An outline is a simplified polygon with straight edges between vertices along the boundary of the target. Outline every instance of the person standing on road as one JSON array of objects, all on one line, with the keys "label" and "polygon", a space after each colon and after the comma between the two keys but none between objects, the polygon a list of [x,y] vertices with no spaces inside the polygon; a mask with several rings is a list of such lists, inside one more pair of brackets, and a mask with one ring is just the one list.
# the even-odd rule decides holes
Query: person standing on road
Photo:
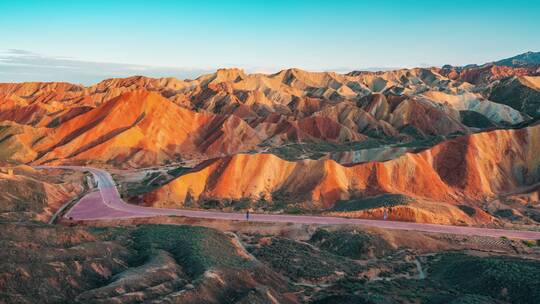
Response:
[{"label": "person standing on road", "polygon": [[388,209],[386,208],[384,208],[383,214],[383,218],[385,221],[388,217]]},{"label": "person standing on road", "polygon": [[246,211],[246,220],[250,221],[249,220],[250,213],[249,209]]}]

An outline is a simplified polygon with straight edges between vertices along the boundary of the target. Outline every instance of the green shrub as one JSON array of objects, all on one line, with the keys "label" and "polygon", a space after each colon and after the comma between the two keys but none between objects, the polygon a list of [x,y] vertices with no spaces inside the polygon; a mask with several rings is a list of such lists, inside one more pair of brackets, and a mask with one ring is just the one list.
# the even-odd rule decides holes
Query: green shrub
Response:
[{"label": "green shrub", "polygon": [[350,260],[324,251],[320,251],[308,244],[280,237],[272,238],[271,243],[260,248],[254,248],[252,254],[262,261],[270,265],[273,269],[283,273],[290,278],[297,280],[301,278],[311,280],[320,280],[325,277],[335,275],[336,270],[351,274],[360,270],[361,266]]},{"label": "green shrub", "polygon": [[476,214],[476,210],[472,207],[465,205],[458,205],[457,207],[469,216],[474,216]]},{"label": "green shrub", "polygon": [[413,199],[400,194],[383,194],[377,196],[365,198],[359,198],[347,200],[343,200],[336,202],[336,203],[331,210],[334,211],[355,211],[373,209],[383,207],[391,207],[409,204]]},{"label": "green shrub", "polygon": [[453,287],[463,292],[488,296],[515,303],[537,303],[540,298],[540,262],[531,260],[503,257],[479,257],[460,254],[443,254],[439,260],[432,265],[431,274],[433,278]]},{"label": "green shrub", "polygon": [[389,244],[384,240],[378,237],[362,232],[355,232],[342,230],[331,232],[323,229],[319,229],[310,237],[310,242],[322,249],[331,253],[355,259],[371,257],[371,255],[380,256],[386,255],[392,250]]},{"label": "green shrub", "polygon": [[155,250],[159,249],[168,251],[185,270],[188,275],[192,276],[196,276],[200,275],[210,268],[227,267],[240,268],[249,266],[251,262],[238,254],[237,249],[226,234],[213,229],[193,226],[161,225],[145,225],[136,229],[132,234],[133,240],[133,247],[138,253],[140,259],[144,260],[152,256]]}]

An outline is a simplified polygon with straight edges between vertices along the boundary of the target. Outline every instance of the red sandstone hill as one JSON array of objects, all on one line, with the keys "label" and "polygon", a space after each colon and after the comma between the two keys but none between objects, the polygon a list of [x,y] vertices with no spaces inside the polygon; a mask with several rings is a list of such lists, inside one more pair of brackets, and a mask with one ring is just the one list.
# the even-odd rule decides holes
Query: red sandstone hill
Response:
[{"label": "red sandstone hill", "polygon": [[[1,160],[41,163],[76,162],[81,163],[104,162],[134,166],[142,166],[192,158],[203,159],[249,151],[263,151],[291,143],[303,144],[304,157],[320,152],[318,148],[314,150],[311,143],[341,145],[349,143],[374,142],[378,145],[409,143],[414,146],[415,142],[476,132],[483,129],[521,124],[535,117],[537,86],[524,84],[537,83],[537,77],[526,77],[527,81],[519,81],[520,86],[507,81],[490,83],[483,96],[481,88],[460,80],[452,80],[439,70],[434,68],[390,71],[386,72],[356,72],[345,75],[333,73],[313,73],[295,69],[286,70],[271,75],[247,74],[237,69],[222,69],[215,73],[184,81],[171,78],[154,79],[142,77],[106,80],[90,87],[61,83],[40,83],[0,84],[0,145],[5,150],[0,155]],[[530,96],[525,107],[511,99],[517,95]],[[507,88],[516,94],[505,95]]]},{"label": "red sandstone hill", "polygon": [[157,94],[141,90],[123,94],[103,104],[52,128],[36,128],[37,135],[19,140],[33,151],[27,160],[37,164],[64,162],[108,162],[114,164],[129,162],[136,166],[149,165],[182,158],[188,158],[203,154],[209,157],[233,153],[253,148],[259,141],[257,134],[249,125],[237,117],[215,115],[208,113],[198,113],[179,107]]},{"label": "red sandstone hill", "polygon": [[[438,222],[461,219],[466,222],[473,221],[455,206],[466,203],[477,209],[479,202],[540,182],[540,125],[517,130],[500,130],[480,133],[447,141],[422,152],[410,153],[386,162],[370,162],[345,167],[331,160],[320,160],[286,161],[269,154],[240,154],[211,161],[176,179],[159,189],[145,195],[145,203],[160,206],[182,206],[186,200],[233,199],[251,198],[257,200],[262,199],[271,202],[275,192],[297,198],[295,204],[308,204],[312,209],[329,209],[339,200],[390,193],[402,194],[417,200],[416,213],[404,215],[403,219],[414,220],[418,213],[429,211],[433,206],[432,202],[438,202],[440,206],[431,212],[442,212],[439,220],[428,220]],[[480,221],[490,219],[479,210]],[[449,216],[450,212],[458,215]]]}]

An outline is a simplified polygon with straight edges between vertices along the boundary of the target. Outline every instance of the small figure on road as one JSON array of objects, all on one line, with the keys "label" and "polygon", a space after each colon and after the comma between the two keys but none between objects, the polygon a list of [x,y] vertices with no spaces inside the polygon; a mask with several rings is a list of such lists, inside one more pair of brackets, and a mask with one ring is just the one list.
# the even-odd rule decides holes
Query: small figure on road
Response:
[{"label": "small figure on road", "polygon": [[387,208],[385,208],[383,214],[383,218],[385,221],[388,217],[388,212]]},{"label": "small figure on road", "polygon": [[250,213],[249,208],[246,212],[246,220],[249,220]]}]

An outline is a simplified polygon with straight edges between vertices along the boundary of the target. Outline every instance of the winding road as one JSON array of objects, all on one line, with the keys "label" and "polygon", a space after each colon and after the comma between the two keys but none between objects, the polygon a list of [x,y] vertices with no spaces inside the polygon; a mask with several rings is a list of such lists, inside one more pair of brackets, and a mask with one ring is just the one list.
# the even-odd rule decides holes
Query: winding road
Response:
[{"label": "winding road", "polygon": [[[89,167],[71,166],[58,166],[54,167],[40,166],[36,169],[65,169],[91,172],[98,185],[97,189],[85,195],[69,210],[65,213],[64,217],[74,220],[107,220],[174,215],[194,218],[228,220],[245,221],[245,213],[193,210],[173,209],[146,207],[128,204],[121,199],[111,175],[103,170]],[[441,233],[495,237],[503,237],[521,239],[540,239],[540,232],[533,231],[498,229],[430,224],[409,222],[362,219],[356,219],[336,217],[300,215],[266,214],[251,214],[249,221],[256,222],[316,224],[334,225],[338,224],[361,225],[389,229],[422,231],[423,232]]]}]

